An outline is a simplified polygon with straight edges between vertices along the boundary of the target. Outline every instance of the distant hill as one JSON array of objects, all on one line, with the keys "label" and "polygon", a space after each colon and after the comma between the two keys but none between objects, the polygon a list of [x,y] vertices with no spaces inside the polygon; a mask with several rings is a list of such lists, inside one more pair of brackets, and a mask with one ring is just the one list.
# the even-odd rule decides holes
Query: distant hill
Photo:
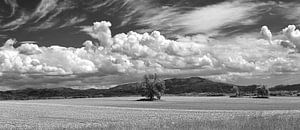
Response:
[{"label": "distant hill", "polygon": [[177,78],[169,79],[165,80],[166,87],[167,89],[166,93],[172,94],[189,93],[193,92],[202,93],[208,92],[221,93],[230,93],[233,85],[224,83],[216,82],[202,78],[198,77],[192,77],[190,78]]},{"label": "distant hill", "polygon": [[[115,87],[107,89],[91,89],[83,90],[67,88],[56,88],[38,89],[34,89],[30,88],[19,90],[15,90],[0,92],[0,100],[6,100],[13,99],[20,100],[25,99],[23,100],[30,99],[38,99],[61,98],[83,98],[90,97],[88,98],[99,97],[124,96],[139,95],[138,91],[139,89],[140,83],[136,82],[137,83],[131,83],[119,85]],[[233,93],[232,88],[235,85],[225,83],[217,82],[202,78],[198,77],[192,77],[188,78],[179,78],[165,79],[166,89],[165,94],[175,94],[177,95],[189,93],[205,93],[226,94]],[[300,90],[299,85],[288,85],[286,86],[277,86],[270,89],[271,91],[284,90],[290,91],[291,90]],[[256,90],[257,85],[251,85],[249,86],[238,86],[242,93],[255,93],[255,88]]]},{"label": "distant hill", "polygon": [[[165,93],[168,94],[173,94],[192,93],[232,93],[232,87],[236,85],[224,83],[212,81],[210,80],[198,77],[191,77],[189,78],[179,78],[165,79],[166,90]],[[113,88],[108,89],[115,92],[117,91],[126,92],[130,92],[135,91],[138,89],[139,83],[131,83],[127,84],[119,85]],[[252,85],[250,86],[238,86],[240,89],[246,92],[251,92],[255,91],[256,85]]]},{"label": "distant hill", "polygon": [[300,84],[296,84],[292,85],[278,85],[274,87],[270,88],[270,91],[299,91],[300,93]]}]

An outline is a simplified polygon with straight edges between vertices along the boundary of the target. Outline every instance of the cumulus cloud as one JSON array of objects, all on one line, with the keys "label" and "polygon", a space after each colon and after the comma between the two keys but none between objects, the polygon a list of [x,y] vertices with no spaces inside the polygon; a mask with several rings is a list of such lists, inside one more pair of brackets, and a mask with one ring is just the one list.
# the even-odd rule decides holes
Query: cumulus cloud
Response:
[{"label": "cumulus cloud", "polygon": [[283,34],[287,37],[289,41],[293,43],[298,51],[299,53],[300,51],[300,32],[298,29],[297,30],[295,25],[289,25],[289,26],[285,28],[282,30]]},{"label": "cumulus cloud", "polygon": [[[263,27],[262,31],[266,39],[261,39],[257,38],[252,35],[243,35],[221,39],[221,40],[212,39],[202,35],[193,36],[180,38],[176,41],[167,39],[157,31],[142,34],[134,32],[123,33],[112,36],[110,29],[111,23],[106,21],[96,22],[91,26],[85,26],[82,30],[100,43],[89,41],[84,42],[82,47],[78,48],[57,46],[41,47],[31,43],[26,43],[22,44],[18,47],[14,47],[15,40],[8,40],[0,50],[0,71],[3,77],[14,77],[19,74],[25,77],[15,78],[24,80],[18,80],[21,83],[31,80],[30,76],[35,75],[54,75],[67,76],[67,78],[57,78],[57,80],[63,80],[59,83],[76,87],[77,82],[79,86],[85,84],[90,87],[99,85],[99,78],[107,76],[119,76],[120,83],[133,80],[122,80],[121,78],[134,76],[134,79],[145,73],[158,73],[162,75],[168,75],[172,77],[178,75],[186,75],[209,76],[213,75],[218,79],[222,79],[222,75],[229,75],[233,76],[238,75],[273,74],[295,73],[299,72],[300,66],[298,54],[291,55],[288,48],[282,47],[279,40],[272,40],[270,32],[267,27]],[[297,44],[297,33],[291,33],[296,31],[292,26],[288,29],[284,29],[284,34],[288,37],[288,41]],[[41,81],[47,86],[51,86],[53,78],[47,77]],[[10,80],[5,82],[12,85],[16,80]],[[109,80],[105,86],[111,85],[113,81]],[[83,83],[78,82],[79,78],[87,81]],[[275,44],[269,44],[270,41]],[[74,75],[75,77],[69,76]]]},{"label": "cumulus cloud", "polygon": [[93,22],[94,26],[83,27],[82,31],[83,31],[87,32],[90,36],[98,40],[101,46],[107,47],[111,46],[112,42],[111,35],[111,30],[108,28],[112,26],[110,22],[104,21],[100,22]]},{"label": "cumulus cloud", "polygon": [[267,26],[263,26],[261,29],[261,32],[260,32],[264,39],[269,41],[271,44],[272,38],[272,34],[270,30],[269,30]]},{"label": "cumulus cloud", "polygon": [[13,45],[17,42],[16,39],[8,39],[1,48],[2,49],[13,49]]},{"label": "cumulus cloud", "polygon": [[36,44],[32,44],[26,43],[25,44],[21,44],[21,46],[17,48],[20,54],[29,55],[39,54],[43,52],[41,50]]},{"label": "cumulus cloud", "polygon": [[278,39],[272,40],[272,34],[270,30],[269,30],[267,26],[262,26],[260,34],[262,35],[263,39],[268,40],[270,44],[277,44],[282,46],[286,48],[294,49],[295,52],[299,52],[299,47],[300,47],[299,43],[300,39],[300,32],[296,27],[295,25],[289,25],[289,26],[285,28],[280,32],[284,35],[282,36],[278,36],[278,35],[275,37],[280,37],[280,38],[284,37],[286,39]]}]

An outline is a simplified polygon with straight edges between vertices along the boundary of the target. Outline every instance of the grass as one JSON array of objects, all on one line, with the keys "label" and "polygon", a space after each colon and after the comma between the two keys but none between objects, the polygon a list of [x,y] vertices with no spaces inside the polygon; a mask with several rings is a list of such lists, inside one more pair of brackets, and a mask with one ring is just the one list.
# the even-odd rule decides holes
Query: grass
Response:
[{"label": "grass", "polygon": [[[165,97],[163,101],[157,102],[142,102],[134,101],[139,97],[129,97],[123,98],[118,98],[81,99],[51,100],[15,101],[0,101],[0,129],[210,129],[237,129],[255,129],[259,130],[264,129],[270,130],[279,129],[300,129],[300,111],[298,105],[287,105],[290,104],[299,103],[299,99],[295,98],[288,98],[282,97],[273,99],[273,97],[267,100],[263,99],[253,99],[249,98],[237,99],[231,99],[223,97]],[[229,108],[226,104],[238,106],[239,109],[234,110]],[[214,108],[202,107],[207,104],[210,107],[219,107],[218,109]],[[270,109],[273,105],[279,106],[274,109]],[[250,105],[259,107],[254,110]]]}]

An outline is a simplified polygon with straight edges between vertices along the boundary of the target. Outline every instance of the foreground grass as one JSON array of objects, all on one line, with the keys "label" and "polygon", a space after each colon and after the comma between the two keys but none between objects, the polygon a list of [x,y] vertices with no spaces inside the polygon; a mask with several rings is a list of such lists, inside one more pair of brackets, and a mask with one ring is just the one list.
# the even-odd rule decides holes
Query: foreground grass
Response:
[{"label": "foreground grass", "polygon": [[169,122],[165,124],[160,124],[160,126],[154,125],[152,125],[156,127],[147,126],[149,127],[141,126],[111,126],[104,128],[107,129],[175,129],[180,130],[187,129],[191,129],[198,130],[196,129],[211,130],[299,130],[300,128],[300,118],[298,117],[293,117],[285,116],[278,114],[279,115],[274,115],[269,117],[257,116],[240,116],[230,120],[210,120],[196,121],[184,122],[186,121],[176,123],[172,122]]},{"label": "foreground grass", "polygon": [[[300,110],[248,110],[245,108],[242,110],[213,110],[185,109],[181,109],[156,108],[145,108],[125,107],[96,105],[91,105],[89,100],[80,99],[82,100],[73,100],[31,101],[18,101],[0,102],[0,129],[209,129],[207,130],[216,129],[234,130],[241,129],[253,129],[260,130],[264,129],[269,130],[283,129],[294,130],[300,129]],[[104,100],[113,102],[117,100],[115,97],[111,99],[98,99],[99,103]],[[193,104],[202,99],[195,98],[198,100],[190,100],[189,104]],[[176,103],[175,99],[169,98],[170,102]],[[160,102],[151,102],[152,105],[162,103]],[[73,101],[81,101],[80,106]],[[138,102],[138,104],[143,104],[146,102]],[[121,104],[124,101],[116,101]],[[227,99],[229,103],[232,99]]]},{"label": "foreground grass", "polygon": [[218,120],[210,121],[212,120],[189,122],[185,122],[174,125],[169,127],[171,129],[203,129],[212,130],[217,129],[224,130],[299,130],[300,128],[300,117],[294,117],[290,115],[288,116],[278,114],[269,117],[259,116],[243,116],[235,117],[234,119],[230,120]]}]

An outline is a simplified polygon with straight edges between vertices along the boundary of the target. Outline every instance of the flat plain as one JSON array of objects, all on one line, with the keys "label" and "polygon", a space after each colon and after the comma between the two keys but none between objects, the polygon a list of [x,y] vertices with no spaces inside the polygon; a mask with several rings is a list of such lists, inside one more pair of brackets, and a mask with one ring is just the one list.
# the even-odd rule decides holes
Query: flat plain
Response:
[{"label": "flat plain", "polygon": [[218,97],[192,97],[168,96],[159,101],[150,102],[144,101],[136,101],[139,97],[122,97],[100,98],[41,100],[11,101],[0,101],[0,129],[229,129],[268,129],[272,130],[277,129],[300,129],[300,97],[272,97],[268,99],[238,98]]}]

